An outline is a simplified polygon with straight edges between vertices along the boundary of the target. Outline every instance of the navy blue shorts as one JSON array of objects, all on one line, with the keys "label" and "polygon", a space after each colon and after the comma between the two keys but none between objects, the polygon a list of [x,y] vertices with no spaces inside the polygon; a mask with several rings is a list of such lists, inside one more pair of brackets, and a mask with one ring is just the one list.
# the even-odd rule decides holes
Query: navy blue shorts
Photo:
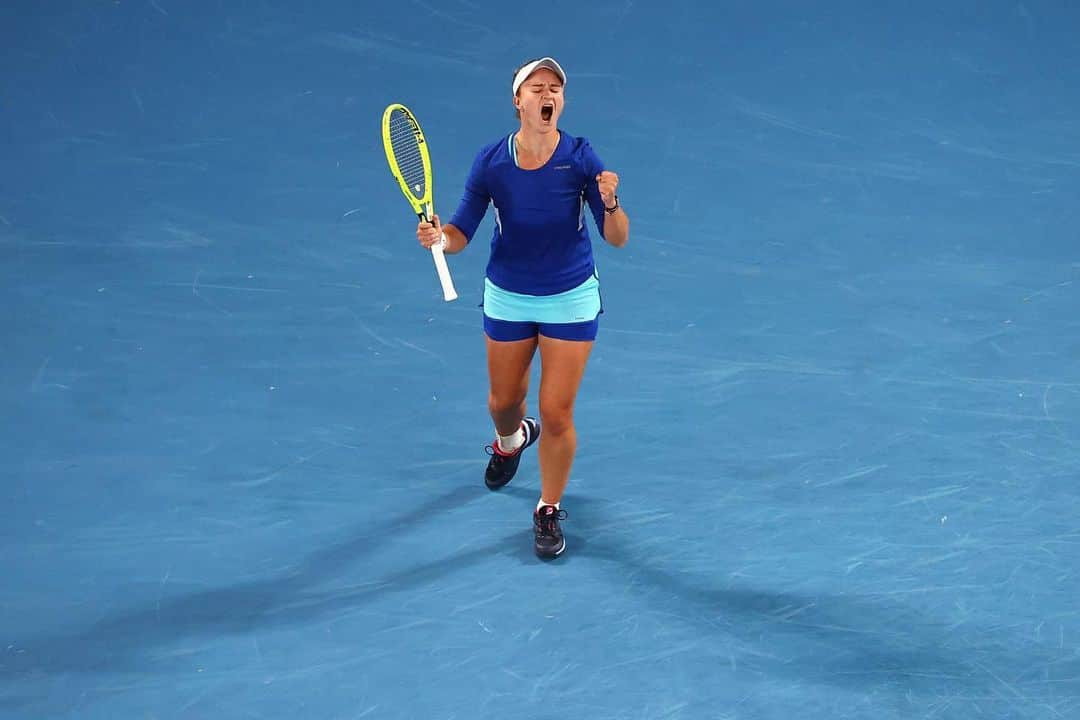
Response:
[{"label": "navy blue shorts", "polygon": [[509,321],[493,319],[484,314],[484,330],[486,335],[496,342],[508,342],[528,339],[542,335],[549,338],[576,341],[593,341],[597,338],[599,323],[598,318],[591,321],[572,323],[541,323],[525,321]]}]

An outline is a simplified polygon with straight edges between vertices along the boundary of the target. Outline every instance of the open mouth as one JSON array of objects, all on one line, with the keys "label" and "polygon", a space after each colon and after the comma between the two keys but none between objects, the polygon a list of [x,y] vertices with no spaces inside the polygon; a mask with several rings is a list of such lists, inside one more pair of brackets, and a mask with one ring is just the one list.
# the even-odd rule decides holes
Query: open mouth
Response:
[{"label": "open mouth", "polygon": [[554,105],[550,103],[542,105],[540,113],[542,120],[545,122],[549,122],[553,115],[554,109]]}]

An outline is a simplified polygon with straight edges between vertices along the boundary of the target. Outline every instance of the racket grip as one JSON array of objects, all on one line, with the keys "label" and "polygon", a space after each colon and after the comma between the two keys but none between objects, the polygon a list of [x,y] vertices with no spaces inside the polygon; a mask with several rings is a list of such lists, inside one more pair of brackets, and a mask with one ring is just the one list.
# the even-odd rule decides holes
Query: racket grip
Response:
[{"label": "racket grip", "polygon": [[458,298],[441,243],[437,243],[431,246],[431,250],[438,275],[442,288],[445,301],[450,302]]}]

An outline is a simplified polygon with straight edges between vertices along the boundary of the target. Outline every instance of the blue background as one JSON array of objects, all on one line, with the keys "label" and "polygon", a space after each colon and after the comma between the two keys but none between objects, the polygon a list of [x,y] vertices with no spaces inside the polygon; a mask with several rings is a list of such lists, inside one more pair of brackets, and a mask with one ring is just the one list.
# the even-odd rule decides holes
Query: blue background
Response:
[{"label": "blue background", "polygon": [[[0,703],[1,718],[722,718],[1072,718],[1080,714],[1080,452],[1080,253],[1077,249],[1080,183],[1080,10],[1068,2],[731,2],[349,3],[14,0],[0,7]],[[539,492],[535,456],[501,494],[481,484],[491,431],[479,309],[490,215],[471,248],[450,260],[461,298],[447,305],[382,153],[378,119],[388,102],[409,104],[424,123],[434,158],[436,210],[451,213],[475,150],[515,128],[509,88],[513,68],[542,53],[555,55],[569,72],[563,129],[586,137],[621,179],[620,196],[634,223],[628,248],[596,247],[607,312],[578,403],[579,455],[565,502],[568,554],[546,565],[532,556],[530,516]]]}]

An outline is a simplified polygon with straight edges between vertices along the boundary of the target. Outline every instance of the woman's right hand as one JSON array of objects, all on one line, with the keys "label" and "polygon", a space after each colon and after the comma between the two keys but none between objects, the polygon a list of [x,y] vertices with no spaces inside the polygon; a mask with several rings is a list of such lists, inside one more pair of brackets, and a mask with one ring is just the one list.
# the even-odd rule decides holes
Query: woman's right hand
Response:
[{"label": "woman's right hand", "polygon": [[442,242],[442,228],[441,223],[437,214],[433,214],[431,222],[420,220],[417,227],[417,238],[422,246],[429,249],[434,245]]}]

